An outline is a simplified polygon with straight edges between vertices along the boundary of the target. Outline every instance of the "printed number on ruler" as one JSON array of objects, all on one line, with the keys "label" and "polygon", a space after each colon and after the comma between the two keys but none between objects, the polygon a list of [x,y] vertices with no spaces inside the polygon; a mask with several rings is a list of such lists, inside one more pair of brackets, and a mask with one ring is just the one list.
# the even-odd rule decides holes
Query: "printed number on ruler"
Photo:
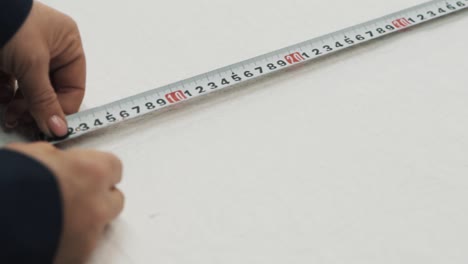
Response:
[{"label": "printed number on ruler", "polygon": [[280,70],[298,64],[368,41],[405,29],[466,8],[468,4],[468,0],[450,1],[433,1],[411,8],[353,27],[346,29],[318,38],[314,39],[239,63],[229,66],[164,87],[152,90],[142,94],[127,98],[111,104],[84,111],[68,117],[70,139],[72,138],[126,119],[132,118],[218,90]]}]

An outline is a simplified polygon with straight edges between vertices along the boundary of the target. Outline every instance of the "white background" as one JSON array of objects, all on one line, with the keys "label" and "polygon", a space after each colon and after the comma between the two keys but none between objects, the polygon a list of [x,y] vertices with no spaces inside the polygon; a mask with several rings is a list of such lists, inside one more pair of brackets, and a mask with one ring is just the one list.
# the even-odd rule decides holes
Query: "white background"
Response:
[{"label": "white background", "polygon": [[[121,217],[111,225],[90,263],[361,263],[468,263],[468,13],[465,12],[329,58],[239,89],[218,94],[159,115],[101,132],[70,143],[65,147],[85,147],[114,152],[124,161],[125,179],[121,186],[127,197],[126,208]],[[156,1],[90,0],[70,1],[48,0],[44,2],[74,17],[79,23],[88,59],[88,91],[83,108],[90,108],[327,33],[381,16],[423,2],[418,0],[292,1],[250,0],[191,0]]]}]

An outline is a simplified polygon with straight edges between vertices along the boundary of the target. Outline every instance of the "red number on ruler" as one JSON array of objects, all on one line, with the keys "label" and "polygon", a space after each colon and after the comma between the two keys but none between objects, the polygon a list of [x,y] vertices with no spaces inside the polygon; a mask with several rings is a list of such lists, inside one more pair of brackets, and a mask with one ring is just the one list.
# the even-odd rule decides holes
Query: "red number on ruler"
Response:
[{"label": "red number on ruler", "polygon": [[188,99],[187,98],[183,92],[179,90],[165,95],[166,98],[169,103],[173,103],[182,101],[186,99]]},{"label": "red number on ruler", "polygon": [[404,28],[412,24],[411,23],[410,21],[409,21],[405,18],[402,18],[395,20],[391,23],[397,28]]},{"label": "red number on ruler", "polygon": [[295,52],[295,53],[290,54],[286,56],[285,55],[285,60],[290,64],[298,63],[305,60],[305,59],[299,52]]}]

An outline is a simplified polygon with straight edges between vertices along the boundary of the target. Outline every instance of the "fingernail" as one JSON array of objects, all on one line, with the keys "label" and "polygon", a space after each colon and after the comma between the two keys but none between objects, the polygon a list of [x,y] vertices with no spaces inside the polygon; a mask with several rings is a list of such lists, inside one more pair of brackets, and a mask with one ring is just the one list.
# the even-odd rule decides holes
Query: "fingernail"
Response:
[{"label": "fingernail", "polygon": [[17,127],[18,125],[18,121],[16,120],[14,121],[5,122],[5,124],[6,128],[11,129],[13,129]]},{"label": "fingernail", "polygon": [[48,126],[53,136],[62,137],[67,135],[68,131],[67,125],[66,124],[64,120],[60,117],[56,115],[54,115],[49,119]]}]

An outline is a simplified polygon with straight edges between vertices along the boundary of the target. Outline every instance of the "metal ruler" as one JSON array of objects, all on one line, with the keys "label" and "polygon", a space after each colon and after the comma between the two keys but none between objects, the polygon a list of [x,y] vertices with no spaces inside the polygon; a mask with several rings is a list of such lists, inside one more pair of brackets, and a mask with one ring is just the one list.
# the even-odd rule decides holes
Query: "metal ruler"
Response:
[{"label": "metal ruler", "polygon": [[468,7],[468,0],[436,0],[415,6],[377,19],[294,45],[234,64],[184,80],[110,103],[102,106],[80,112],[67,117],[69,128],[69,135],[63,139],[46,139],[51,142],[59,143],[65,140],[72,139],[126,120],[134,118],[186,101],[262,77],[345,49],[386,36],[429,21],[463,10]]}]

